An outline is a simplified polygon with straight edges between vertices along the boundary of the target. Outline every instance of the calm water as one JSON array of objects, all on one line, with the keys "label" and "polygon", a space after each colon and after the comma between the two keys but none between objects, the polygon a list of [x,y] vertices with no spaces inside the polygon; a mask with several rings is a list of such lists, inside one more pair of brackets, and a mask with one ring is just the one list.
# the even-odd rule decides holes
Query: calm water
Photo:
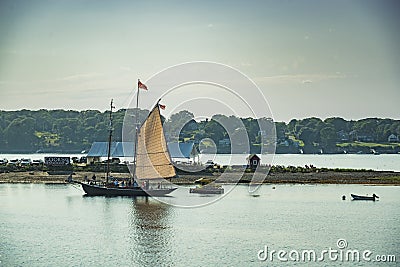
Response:
[{"label": "calm water", "polygon": [[[324,154],[320,155],[314,154],[277,154],[272,157],[268,155],[261,155],[261,164],[269,164],[289,166],[303,166],[312,164],[317,167],[336,168],[367,169],[393,171],[400,171],[400,154],[383,154],[379,155],[367,154]],[[222,154],[214,155],[206,155],[201,155],[201,161],[205,163],[208,159],[212,159],[216,162],[223,165],[235,165],[246,164],[246,159],[247,155],[237,154],[231,156]]]},{"label": "calm water", "polygon": [[[396,255],[398,264],[400,260],[400,187],[387,186],[337,185],[265,185],[258,191],[259,197],[249,196],[246,186],[238,186],[223,198],[213,204],[198,208],[178,208],[166,205],[149,198],[128,198],[82,197],[82,191],[67,185],[0,184],[0,266],[264,266],[293,265],[295,262],[283,263],[258,260],[257,253],[267,245],[270,249],[291,251],[296,250],[313,249],[318,252],[327,248],[337,249],[336,243],[339,238],[345,238],[350,249],[367,250],[373,251],[372,257],[378,254]],[[375,193],[381,197],[377,202],[342,201],[340,197],[351,193],[368,194]],[[303,262],[298,264],[304,266],[365,266],[366,262],[333,262],[326,259],[323,263]],[[188,192],[177,191],[171,196],[177,198]],[[386,263],[378,266],[393,266],[397,263]]]}]

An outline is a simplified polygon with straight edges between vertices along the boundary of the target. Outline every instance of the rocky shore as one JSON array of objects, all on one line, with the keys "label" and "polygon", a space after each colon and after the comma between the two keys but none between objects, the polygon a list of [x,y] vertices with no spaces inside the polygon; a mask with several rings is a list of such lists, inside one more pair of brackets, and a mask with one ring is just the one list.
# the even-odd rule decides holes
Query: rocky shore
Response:
[{"label": "rocky shore", "polygon": [[[391,185],[400,185],[400,172],[376,171],[342,171],[338,172],[334,171],[324,171],[326,172],[294,173],[269,173],[263,183],[281,184],[283,183],[292,184],[368,184]],[[0,173],[0,183],[34,183],[57,184],[64,184],[68,174],[50,174],[46,172],[38,171],[30,172],[12,172]],[[230,173],[225,173],[221,178],[219,173],[201,173],[181,174],[177,178],[173,178],[172,182],[176,184],[191,184],[199,178],[204,177],[214,180],[218,179],[217,182],[226,183],[231,183],[237,181],[240,177],[240,183],[249,183],[253,177],[253,173],[244,173],[243,175],[234,172]],[[104,180],[105,173],[83,172],[73,172],[73,180],[83,181],[85,175],[90,179],[95,174],[98,180]],[[126,178],[130,175],[126,173],[113,173],[112,176],[116,178]]]}]

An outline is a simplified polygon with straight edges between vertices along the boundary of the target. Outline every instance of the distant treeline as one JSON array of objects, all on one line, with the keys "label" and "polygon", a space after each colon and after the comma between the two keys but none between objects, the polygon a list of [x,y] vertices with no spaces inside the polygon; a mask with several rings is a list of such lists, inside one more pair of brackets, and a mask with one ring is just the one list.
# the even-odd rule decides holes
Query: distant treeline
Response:
[{"label": "distant treeline", "polygon": [[[94,141],[108,141],[109,119],[109,112],[102,112],[95,110],[78,111],[70,110],[47,110],[44,109],[36,111],[25,110],[15,111],[0,111],[0,152],[78,152],[88,149]],[[121,141],[123,120],[125,115],[125,110],[120,110],[113,113],[114,141]],[[140,118],[147,116],[148,111],[139,110]]]},{"label": "distant treeline", "polygon": [[[187,111],[182,111],[171,116],[164,124],[168,141],[193,141],[202,152],[212,151],[213,146],[220,153],[229,153],[232,149],[234,153],[241,153],[249,150],[253,153],[260,153],[261,149],[268,152],[276,143],[277,153],[341,153],[345,151],[349,153],[363,152],[368,153],[372,151],[387,153],[398,153],[399,149],[400,120],[372,118],[363,119],[355,121],[349,121],[336,117],[323,120],[314,117],[300,120],[293,119],[289,123],[281,122],[274,122],[269,118],[238,118],[233,116],[215,115],[210,119],[195,122],[193,114]],[[61,153],[72,153],[88,150],[94,141],[108,141],[109,112],[102,112],[94,110],[79,111],[69,110],[47,110],[43,109],[36,111],[25,110],[15,111],[0,111],[0,153],[56,152]],[[122,109],[113,113],[113,141],[122,141],[122,128],[126,110]],[[136,112],[130,109],[127,122],[133,125]],[[148,114],[148,110],[139,110],[139,122],[143,121]],[[248,139],[247,144],[240,137],[245,133]],[[231,140],[235,145],[231,146]]]}]

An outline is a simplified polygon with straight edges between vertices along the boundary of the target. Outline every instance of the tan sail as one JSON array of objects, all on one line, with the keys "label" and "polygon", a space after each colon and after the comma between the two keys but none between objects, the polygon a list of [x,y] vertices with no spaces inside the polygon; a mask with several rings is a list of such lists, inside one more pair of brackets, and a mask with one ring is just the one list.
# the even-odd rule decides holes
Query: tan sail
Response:
[{"label": "tan sail", "polygon": [[137,145],[136,172],[135,179],[139,180],[152,179],[157,179],[170,178],[176,175],[174,167],[171,162],[171,159],[168,151],[161,121],[160,113],[158,103],[150,113],[148,117],[141,127],[138,136]]}]

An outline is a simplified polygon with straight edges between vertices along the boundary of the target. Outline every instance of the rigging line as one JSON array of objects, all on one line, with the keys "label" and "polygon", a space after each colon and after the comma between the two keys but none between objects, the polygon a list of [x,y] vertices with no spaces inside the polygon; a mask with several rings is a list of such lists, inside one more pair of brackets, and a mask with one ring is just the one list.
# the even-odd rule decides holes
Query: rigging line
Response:
[{"label": "rigging line", "polygon": [[80,187],[79,189],[77,185],[76,187],[76,185],[71,183],[71,187],[72,186],[76,189],[80,191],[81,191]]}]

